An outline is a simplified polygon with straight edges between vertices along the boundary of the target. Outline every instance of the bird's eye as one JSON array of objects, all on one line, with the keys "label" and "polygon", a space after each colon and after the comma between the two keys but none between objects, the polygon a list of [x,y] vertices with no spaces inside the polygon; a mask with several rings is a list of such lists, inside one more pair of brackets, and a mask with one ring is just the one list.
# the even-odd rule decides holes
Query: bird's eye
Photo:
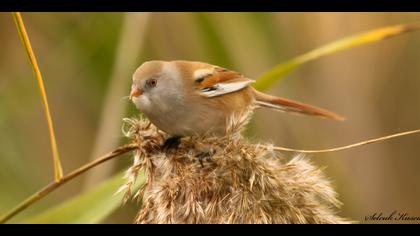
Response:
[{"label": "bird's eye", "polygon": [[157,84],[157,80],[155,79],[148,79],[146,83],[149,88],[152,88],[156,86]]}]

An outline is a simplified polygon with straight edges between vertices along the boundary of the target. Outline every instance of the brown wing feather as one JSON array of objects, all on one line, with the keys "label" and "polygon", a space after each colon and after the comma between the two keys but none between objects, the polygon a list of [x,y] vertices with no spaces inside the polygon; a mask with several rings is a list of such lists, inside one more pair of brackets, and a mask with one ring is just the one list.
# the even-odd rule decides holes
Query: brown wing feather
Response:
[{"label": "brown wing feather", "polygon": [[243,77],[242,75],[236,72],[225,69],[224,68],[216,67],[213,71],[213,73],[205,76],[202,78],[198,78],[195,80],[199,83],[198,84],[197,88],[200,89],[209,88],[214,86],[220,83],[226,82],[239,78]]},{"label": "brown wing feather", "polygon": [[218,67],[215,67],[211,73],[200,78],[196,78],[195,82],[196,84],[196,89],[204,96],[211,97],[218,96],[229,93],[233,92],[238,91],[246,87],[250,84],[254,82],[254,81],[244,77],[244,76],[234,71],[233,71]]}]

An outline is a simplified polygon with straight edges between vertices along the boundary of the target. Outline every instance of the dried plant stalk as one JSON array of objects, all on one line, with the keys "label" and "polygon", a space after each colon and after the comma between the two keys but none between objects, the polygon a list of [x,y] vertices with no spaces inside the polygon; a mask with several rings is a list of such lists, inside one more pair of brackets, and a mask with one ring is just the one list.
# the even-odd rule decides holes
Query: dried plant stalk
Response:
[{"label": "dried plant stalk", "polygon": [[127,197],[131,194],[129,190],[139,171],[146,171],[148,182],[135,194],[134,198],[142,201],[143,205],[134,223],[349,223],[334,212],[340,205],[336,193],[320,169],[314,166],[301,155],[296,156],[289,161],[269,151],[260,144],[250,144],[241,134],[242,128],[247,121],[248,114],[241,116],[234,117],[230,120],[226,136],[217,138],[213,137],[191,137],[183,139],[178,149],[165,151],[160,148],[167,136],[145,121],[132,119],[128,120],[130,128],[125,133],[137,142],[139,147],[135,156],[134,164],[127,173],[128,183],[121,189],[127,191]]},{"label": "dried plant stalk", "polygon": [[122,155],[133,150],[137,149],[137,144],[125,144],[102,156],[80,167],[61,178],[59,182],[55,181],[47,185],[17,205],[12,209],[4,214],[0,216],[0,224],[3,224],[7,222],[15,216],[34,204],[50,194],[52,192],[71,180],[79,176],[89,170],[105,162]]}]

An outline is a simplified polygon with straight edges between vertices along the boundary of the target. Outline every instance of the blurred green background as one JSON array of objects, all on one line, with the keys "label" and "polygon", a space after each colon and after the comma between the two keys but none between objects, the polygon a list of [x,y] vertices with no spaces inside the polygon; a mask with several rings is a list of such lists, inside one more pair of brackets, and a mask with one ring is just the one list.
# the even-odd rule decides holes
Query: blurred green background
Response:
[{"label": "blurred green background", "polygon": [[[124,97],[128,95],[131,82],[131,75],[142,62],[153,59],[168,60],[182,59],[208,62],[238,71],[251,78],[255,78],[279,63],[340,38],[379,27],[420,20],[420,13],[23,13],[23,18],[44,78],[56,131],[58,144],[65,172],[69,172],[125,141],[120,130],[123,117],[138,115],[133,105]],[[392,133],[420,128],[420,32],[415,32],[377,43],[353,49],[320,59],[303,66],[276,84],[269,93],[330,109],[348,118],[344,123],[308,117],[295,116],[263,110],[256,112],[248,133],[253,141],[271,142],[279,146],[309,149],[320,149],[344,145]],[[0,40],[1,44],[0,63],[0,215],[52,180],[53,173],[47,126],[36,82],[19,40],[11,14],[0,13]],[[334,184],[344,205],[339,215],[363,222],[365,216],[377,212],[390,213],[395,210],[420,217],[420,134],[340,152],[313,155],[311,159],[319,166],[327,166],[325,171]],[[108,177],[125,169],[131,162],[131,158],[120,158],[97,168],[67,184],[11,221],[18,222],[90,189]],[[120,208],[101,222],[107,223],[131,223],[138,209],[138,205],[132,203]]]}]

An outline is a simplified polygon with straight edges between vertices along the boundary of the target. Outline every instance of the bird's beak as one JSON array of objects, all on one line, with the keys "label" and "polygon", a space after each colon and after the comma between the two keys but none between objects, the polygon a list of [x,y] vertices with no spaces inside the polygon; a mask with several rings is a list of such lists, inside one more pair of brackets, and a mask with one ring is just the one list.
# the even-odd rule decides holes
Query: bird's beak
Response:
[{"label": "bird's beak", "polygon": [[129,94],[129,98],[131,101],[133,97],[138,97],[142,95],[143,94],[143,90],[139,89],[137,86],[133,85],[131,89],[130,96]]}]

